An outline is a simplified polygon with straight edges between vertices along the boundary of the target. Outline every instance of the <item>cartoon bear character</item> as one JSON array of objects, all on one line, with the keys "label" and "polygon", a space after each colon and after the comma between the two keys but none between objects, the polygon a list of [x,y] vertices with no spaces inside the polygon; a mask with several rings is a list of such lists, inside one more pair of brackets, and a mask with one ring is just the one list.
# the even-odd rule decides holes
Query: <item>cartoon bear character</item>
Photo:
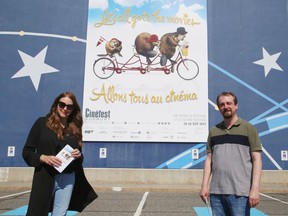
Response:
[{"label": "cartoon bear character", "polygon": [[116,53],[120,56],[122,57],[121,53],[120,53],[122,49],[122,42],[116,38],[112,38],[111,40],[106,43],[105,47],[107,55],[110,55],[108,56],[113,57]]},{"label": "cartoon bear character", "polygon": [[186,36],[187,32],[184,27],[178,27],[176,32],[171,33],[167,33],[162,36],[160,42],[160,52],[162,55],[160,60],[160,64],[161,66],[165,66],[168,58],[171,63],[173,65],[177,63],[171,59],[174,55],[176,50],[177,45],[179,45],[179,42],[184,40],[185,36]]},{"label": "cartoon bear character", "polygon": [[146,57],[147,63],[150,64],[152,63],[150,59],[151,58],[156,56],[157,55],[157,51],[154,50],[154,47],[159,46],[160,41],[159,40],[157,35],[156,34],[152,34],[152,35],[146,32],[141,32],[135,39],[135,44],[136,52],[141,55],[145,57]]}]

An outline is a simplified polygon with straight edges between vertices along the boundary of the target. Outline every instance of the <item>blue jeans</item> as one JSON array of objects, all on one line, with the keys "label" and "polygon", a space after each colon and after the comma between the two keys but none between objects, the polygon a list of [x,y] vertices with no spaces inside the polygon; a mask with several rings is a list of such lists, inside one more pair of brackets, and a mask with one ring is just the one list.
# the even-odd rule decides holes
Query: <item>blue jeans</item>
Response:
[{"label": "blue jeans", "polygon": [[52,216],[66,216],[67,210],[68,209],[72,193],[75,181],[75,172],[71,172],[73,173],[64,173],[56,175],[55,177],[54,196],[54,203],[52,212]]},{"label": "blue jeans", "polygon": [[210,200],[213,216],[250,216],[250,211],[249,198],[244,196],[228,195],[227,195],[210,194]]}]

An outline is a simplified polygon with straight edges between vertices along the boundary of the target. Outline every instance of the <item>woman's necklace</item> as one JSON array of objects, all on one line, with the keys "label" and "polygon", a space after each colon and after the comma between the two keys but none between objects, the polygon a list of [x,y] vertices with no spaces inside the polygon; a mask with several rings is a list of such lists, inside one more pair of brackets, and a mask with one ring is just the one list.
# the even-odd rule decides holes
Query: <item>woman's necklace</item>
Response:
[{"label": "woman's necklace", "polygon": [[66,128],[66,125],[68,124],[63,124],[61,121],[60,124],[62,128]]}]

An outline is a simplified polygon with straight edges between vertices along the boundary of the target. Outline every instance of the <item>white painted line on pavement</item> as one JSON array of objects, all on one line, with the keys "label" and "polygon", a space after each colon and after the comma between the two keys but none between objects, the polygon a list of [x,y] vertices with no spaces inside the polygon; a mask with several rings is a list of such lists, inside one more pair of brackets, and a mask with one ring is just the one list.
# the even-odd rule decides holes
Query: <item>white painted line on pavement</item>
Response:
[{"label": "white painted line on pavement", "polygon": [[119,192],[122,191],[122,187],[112,187],[112,190],[115,191]]},{"label": "white painted line on pavement", "polygon": [[0,197],[0,199],[3,199],[15,196],[22,195],[28,193],[32,192],[31,191],[31,190],[27,191],[26,191],[18,193],[13,194]]},{"label": "white painted line on pavement", "polygon": [[265,197],[269,198],[273,200],[278,201],[285,204],[288,204],[288,202],[283,201],[279,199],[272,197],[262,193],[259,194]]},{"label": "white painted line on pavement", "polygon": [[139,205],[134,215],[135,216],[140,216],[141,213],[147,197],[149,193],[150,192],[145,192]]}]

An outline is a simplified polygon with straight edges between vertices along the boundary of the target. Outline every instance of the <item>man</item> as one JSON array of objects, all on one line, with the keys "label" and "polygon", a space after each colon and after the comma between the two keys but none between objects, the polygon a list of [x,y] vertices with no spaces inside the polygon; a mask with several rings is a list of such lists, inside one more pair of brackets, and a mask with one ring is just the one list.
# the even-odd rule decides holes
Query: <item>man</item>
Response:
[{"label": "man", "polygon": [[[246,121],[237,116],[238,103],[236,95],[231,92],[222,92],[217,98],[217,105],[224,120],[212,128],[209,133],[207,144],[207,155],[204,167],[201,189],[199,194],[202,200],[206,203],[210,197],[210,200],[213,216],[249,216],[251,207],[258,205],[260,200],[259,189],[260,180],[262,169],[262,164],[261,153],[262,149],[259,137],[256,128]],[[210,177],[211,178],[210,189],[209,188]]]}]

